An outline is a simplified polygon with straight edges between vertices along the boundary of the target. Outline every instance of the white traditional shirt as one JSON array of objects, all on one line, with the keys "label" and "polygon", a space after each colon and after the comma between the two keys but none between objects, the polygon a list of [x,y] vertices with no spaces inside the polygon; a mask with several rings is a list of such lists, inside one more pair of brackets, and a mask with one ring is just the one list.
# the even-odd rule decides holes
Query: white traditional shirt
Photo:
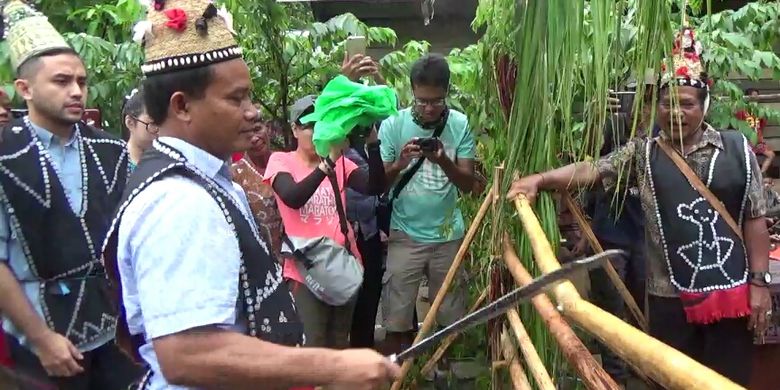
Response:
[{"label": "white traditional shirt", "polygon": [[[246,332],[246,321],[238,317],[237,303],[240,260],[241,255],[238,241],[216,201],[207,191],[194,181],[180,176],[171,176],[153,182],[136,197],[125,210],[118,230],[118,266],[121,277],[123,298],[130,334],[144,334],[146,343],[140,348],[140,354],[153,371],[150,390],[170,390],[183,388],[168,384],[162,374],[152,343],[154,339],[205,326],[218,326],[240,332]],[[169,137],[161,137],[158,141],[178,151],[194,166],[211,178],[234,198],[254,230],[256,229],[245,194],[241,187],[231,181],[229,167],[226,162],[182,140]]]}]

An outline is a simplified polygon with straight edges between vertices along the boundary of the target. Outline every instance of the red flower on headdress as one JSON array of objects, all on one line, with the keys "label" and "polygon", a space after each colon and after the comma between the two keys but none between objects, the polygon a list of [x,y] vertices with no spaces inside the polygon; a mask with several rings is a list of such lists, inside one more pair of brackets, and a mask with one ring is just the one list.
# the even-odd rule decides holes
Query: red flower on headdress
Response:
[{"label": "red flower on headdress", "polygon": [[687,77],[689,77],[689,71],[688,67],[684,66],[682,66],[676,70],[676,76]]},{"label": "red flower on headdress", "polygon": [[714,83],[713,79],[707,79],[707,85],[710,87],[712,87]]},{"label": "red flower on headdress", "polygon": [[174,9],[169,9],[164,12],[166,16],[169,20],[164,24],[168,27],[175,30],[180,32],[186,30],[187,16],[185,11],[179,8],[172,8]]}]

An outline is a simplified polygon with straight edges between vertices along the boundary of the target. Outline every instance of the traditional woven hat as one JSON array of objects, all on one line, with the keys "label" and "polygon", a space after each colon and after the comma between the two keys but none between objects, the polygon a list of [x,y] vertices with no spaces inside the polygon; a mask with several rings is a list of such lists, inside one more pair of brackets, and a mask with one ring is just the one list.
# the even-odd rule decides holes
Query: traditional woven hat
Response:
[{"label": "traditional woven hat", "polygon": [[225,9],[217,9],[210,0],[155,0],[148,7],[147,20],[136,24],[134,38],[141,41],[144,46],[146,58],[142,68],[143,73],[148,76],[209,65],[241,57],[242,52],[233,35],[232,19]]},{"label": "traditional woven hat", "polygon": [[16,72],[22,64],[29,59],[51,51],[71,48],[60,34],[49,22],[47,17],[29,5],[20,0],[12,0],[3,7],[2,13],[3,19],[0,25],[0,35],[9,42],[11,65]]},{"label": "traditional woven hat", "polygon": [[672,56],[666,63],[662,64],[662,86],[666,86],[670,83],[675,83],[680,86],[690,86],[705,89],[709,88],[707,75],[702,64],[701,57],[703,49],[701,43],[695,39],[695,34],[693,29],[689,27],[683,27],[676,36],[673,47]]}]

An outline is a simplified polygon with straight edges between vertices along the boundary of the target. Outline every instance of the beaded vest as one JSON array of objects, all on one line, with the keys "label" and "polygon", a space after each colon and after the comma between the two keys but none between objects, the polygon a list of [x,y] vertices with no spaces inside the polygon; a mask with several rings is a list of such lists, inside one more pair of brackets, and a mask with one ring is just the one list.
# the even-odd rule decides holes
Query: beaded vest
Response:
[{"label": "beaded vest", "polygon": [[[104,259],[109,277],[112,281],[113,295],[120,313],[117,329],[117,341],[120,347],[137,361],[142,361],[138,350],[144,343],[144,335],[132,335],[129,331],[125,312],[122,305],[121,280],[117,265],[117,237],[123,214],[130,203],[153,182],[169,176],[178,175],[192,180],[209,193],[220,207],[238,242],[241,253],[239,273],[236,282],[239,286],[238,306],[240,318],[245,318],[247,322],[247,334],[269,342],[292,346],[303,345],[303,327],[298,317],[292,296],[283,281],[281,268],[252,224],[231,195],[221,188],[219,184],[201,172],[176,150],[161,142],[155,141],[152,148],[146,151],[141,161],[131,176],[120,207],[109,232],[104,248]],[[213,262],[218,259],[206,259]]]},{"label": "beaded vest", "polygon": [[109,227],[113,213],[120,200],[127,179],[128,157],[125,144],[107,133],[81,123],[75,125],[76,137],[80,147],[83,201],[80,213],[76,214],[71,207],[58,176],[57,167],[27,118],[13,121],[3,129],[0,145],[0,199],[8,214],[11,233],[20,243],[31,272],[39,286],[42,309],[47,324],[53,331],[66,336],[77,348],[115,331],[116,315],[108,294],[108,283],[100,258],[100,246]]},{"label": "beaded vest", "polygon": [[[658,219],[663,250],[673,285],[682,293],[702,293],[733,288],[746,283],[748,271],[744,244],[712,206],[690,185],[685,177],[664,152],[650,139],[647,144],[647,170],[656,207],[654,211]],[[718,149],[713,153],[706,177],[701,177],[702,181],[723,204],[735,221],[741,226],[747,198],[747,191],[752,175],[748,143],[738,132],[720,132],[723,143],[723,150]]]}]

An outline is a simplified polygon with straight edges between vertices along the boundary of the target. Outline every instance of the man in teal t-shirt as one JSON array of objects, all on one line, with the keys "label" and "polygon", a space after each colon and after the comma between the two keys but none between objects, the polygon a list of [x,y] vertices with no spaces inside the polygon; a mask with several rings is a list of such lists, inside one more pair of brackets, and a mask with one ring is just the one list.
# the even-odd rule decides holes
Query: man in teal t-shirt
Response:
[{"label": "man in teal t-shirt", "polygon": [[[387,119],[380,128],[380,149],[391,190],[419,158],[425,158],[423,164],[393,202],[391,225],[386,272],[383,281],[383,311],[387,332],[385,352],[395,353],[412,342],[413,312],[421,279],[425,274],[429,281],[429,296],[434,297],[440,287],[464,236],[464,220],[457,206],[458,190],[467,193],[473,189],[475,145],[465,114],[447,108],[446,102],[450,73],[446,60],[441,55],[428,55],[417,61],[411,69],[411,81],[415,99],[413,107],[402,111],[396,116]],[[438,313],[437,321],[440,326],[447,326],[465,314],[465,287],[460,283],[447,295]],[[429,139],[443,122],[445,126],[439,138]]]}]

